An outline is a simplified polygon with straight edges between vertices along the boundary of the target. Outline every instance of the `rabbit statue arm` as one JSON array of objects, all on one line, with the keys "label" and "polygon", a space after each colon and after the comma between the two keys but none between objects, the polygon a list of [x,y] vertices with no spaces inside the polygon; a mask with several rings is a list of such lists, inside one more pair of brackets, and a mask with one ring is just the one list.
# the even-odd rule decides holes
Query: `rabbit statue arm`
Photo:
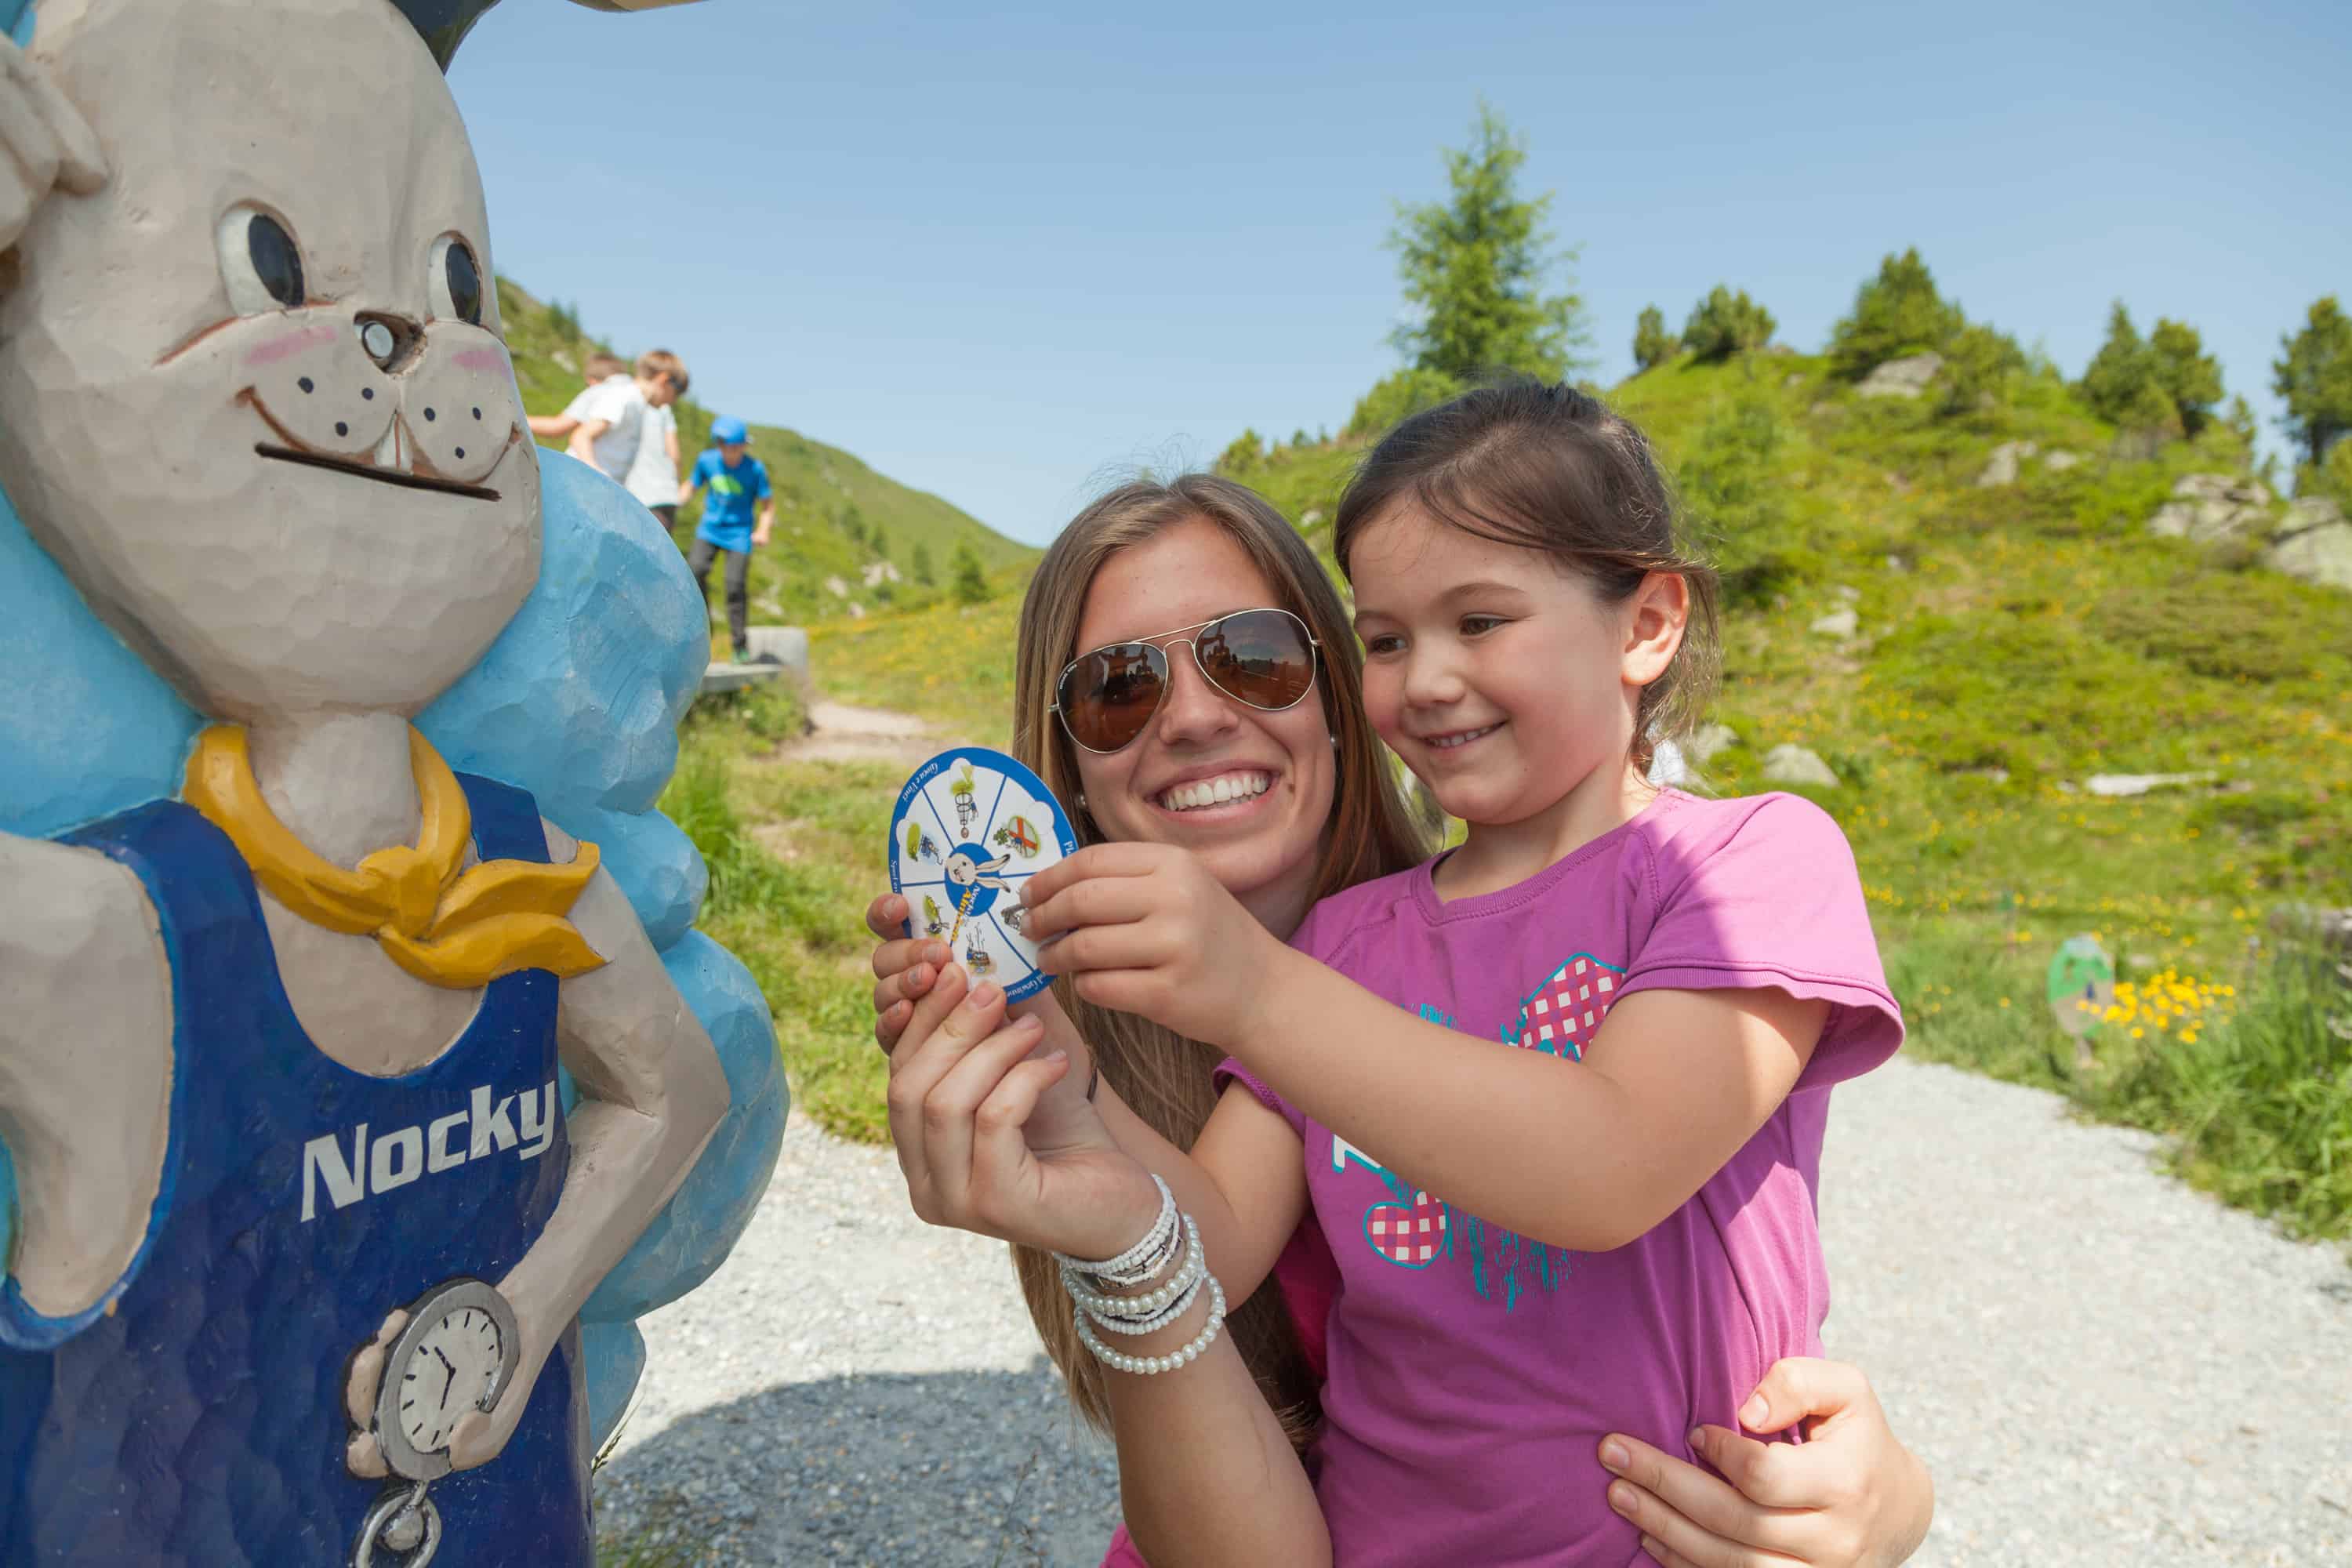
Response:
[{"label": "rabbit statue arm", "polygon": [[174,1018],[170,964],[154,910],[135,873],[94,849],[0,834],[0,1134],[14,1162],[19,1221],[10,1271],[29,1308],[47,1318],[69,1318],[96,1305],[126,1275],[146,1233],[168,1146]]}]

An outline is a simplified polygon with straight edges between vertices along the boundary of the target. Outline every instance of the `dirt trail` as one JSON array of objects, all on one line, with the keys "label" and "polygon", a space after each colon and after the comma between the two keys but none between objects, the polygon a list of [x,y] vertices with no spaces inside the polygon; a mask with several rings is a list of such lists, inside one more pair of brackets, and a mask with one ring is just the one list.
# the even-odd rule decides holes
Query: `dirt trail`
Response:
[{"label": "dirt trail", "polygon": [[810,707],[811,733],[780,747],[773,759],[778,763],[861,760],[898,761],[911,768],[937,750],[937,737],[921,718],[890,710],[862,708],[819,699]]}]

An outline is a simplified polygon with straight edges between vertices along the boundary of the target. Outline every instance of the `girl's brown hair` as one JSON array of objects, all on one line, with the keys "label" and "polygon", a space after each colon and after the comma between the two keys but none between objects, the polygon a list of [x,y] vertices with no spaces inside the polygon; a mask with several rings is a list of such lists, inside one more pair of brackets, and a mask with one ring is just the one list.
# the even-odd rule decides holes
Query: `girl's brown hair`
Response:
[{"label": "girl's brown hair", "polygon": [[[1429,853],[1380,742],[1361,716],[1360,654],[1339,595],[1310,550],[1269,502],[1241,485],[1210,475],[1189,475],[1163,483],[1139,480],[1119,487],[1084,510],[1055,539],[1029,584],[1019,621],[1013,750],[1065,802],[1076,805],[1081,790],[1075,750],[1050,710],[1060,673],[1073,658],[1087,591],[1110,556],[1187,521],[1207,521],[1238,544],[1270,585],[1280,606],[1302,616],[1322,647],[1318,688],[1326,721],[1336,739],[1334,801],[1310,894],[1318,900],[1363,880],[1410,868]],[[1087,1004],[1059,979],[1055,995],[1096,1056],[1103,1079],[1140,1119],[1180,1148],[1190,1149],[1216,1101],[1212,1071],[1225,1054],[1146,1020]],[[1229,1316],[1235,1345],[1295,1443],[1310,1437],[1320,1410],[1285,1305],[1271,1279]],[[1076,1337],[1072,1308],[1050,1254],[1015,1246],[1016,1268],[1036,1328],[1082,1415],[1107,1428],[1108,1411],[1101,1368]],[[1072,822],[1081,845],[1101,841],[1101,830],[1084,809],[1075,809]]]},{"label": "girl's brown hair", "polygon": [[1591,583],[1604,604],[1622,605],[1654,572],[1680,575],[1689,589],[1692,607],[1680,647],[1666,671],[1643,689],[1637,707],[1631,762],[1638,772],[1649,772],[1656,742],[1685,732],[1696,723],[1719,676],[1717,574],[1691,544],[1649,443],[1639,429],[1597,399],[1571,386],[1517,378],[1469,392],[1401,422],[1367,457],[1337,507],[1334,548],[1343,572],[1363,531],[1404,502],[1474,536],[1548,552]]}]

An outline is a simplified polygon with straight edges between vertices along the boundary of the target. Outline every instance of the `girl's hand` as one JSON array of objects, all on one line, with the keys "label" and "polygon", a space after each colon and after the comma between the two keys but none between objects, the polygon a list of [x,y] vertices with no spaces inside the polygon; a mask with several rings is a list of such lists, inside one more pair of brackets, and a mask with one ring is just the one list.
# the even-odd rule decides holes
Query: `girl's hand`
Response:
[{"label": "girl's hand", "polygon": [[1770,1434],[1803,1423],[1806,1443],[1761,1443],[1714,1426],[1697,1428],[1697,1449],[1730,1484],[1630,1436],[1612,1434],[1601,1446],[1601,1463],[1622,1479],[1609,1485],[1610,1506],[1642,1529],[1643,1547],[1663,1568],[1779,1568],[1792,1563],[1832,1568],[1889,1568],[1906,1560],[1925,1538],[1933,1512],[1933,1484],[1923,1465],[1895,1437],[1864,1374],[1847,1363],[1791,1357],[1773,1365],[1738,1417],[1749,1431]]},{"label": "girl's hand", "polygon": [[892,1057],[887,1104],[892,1134],[913,1207],[924,1220],[1084,1258],[1110,1258],[1142,1237],[1160,1212],[1160,1201],[1148,1172],[1119,1149],[1092,1107],[1080,1097],[1045,1126],[1037,1115],[1041,1096],[1067,1075],[1071,1059],[1060,1050],[1034,1057],[1045,1026],[1034,1017],[1006,1021],[1002,988],[985,984],[939,1013],[944,996],[961,992],[962,974],[952,966],[915,1016]]},{"label": "girl's hand", "polygon": [[1053,973],[1074,975],[1076,993],[1090,1003],[1147,1017],[1197,1040],[1230,1047],[1255,1007],[1260,986],[1286,950],[1190,853],[1169,846],[1122,841],[1088,847],[1034,875],[1023,893],[1030,934],[1043,944],[1038,961]]}]

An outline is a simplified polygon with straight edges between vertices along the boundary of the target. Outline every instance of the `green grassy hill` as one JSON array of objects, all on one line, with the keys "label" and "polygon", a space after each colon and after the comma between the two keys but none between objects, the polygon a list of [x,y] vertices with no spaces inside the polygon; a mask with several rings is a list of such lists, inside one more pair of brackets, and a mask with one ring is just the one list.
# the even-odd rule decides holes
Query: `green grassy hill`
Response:
[{"label": "green grassy hill", "polygon": [[[750,592],[753,623],[809,625],[894,608],[919,607],[940,601],[958,544],[968,542],[990,569],[1027,568],[1041,552],[994,532],[938,496],[910,489],[876,472],[853,455],[783,427],[752,425],[753,453],[767,466],[779,504],[772,545],[754,553]],[[498,282],[502,317],[528,413],[558,413],[584,384],[578,365],[597,344],[583,340],[563,311],[539,301],[507,278]],[[683,471],[706,445],[714,412],[689,398],[677,405]],[[916,550],[919,543],[929,556],[936,587],[915,581]],[[698,514],[698,502],[681,518],[679,536],[691,537],[687,523]]]},{"label": "green grassy hill", "polygon": [[[2089,1111],[2169,1133],[2182,1169],[2225,1195],[2323,1234],[2352,1229],[2352,1001],[2326,964],[2278,963],[2282,906],[2352,904],[2352,596],[2271,572],[2247,552],[2152,536],[2146,524],[2185,473],[2242,473],[2249,454],[2221,427],[2137,461],[2110,455],[2116,436],[2048,374],[2024,380],[2005,409],[1953,419],[1920,401],[1861,398],[1820,359],[1771,353],[1723,363],[1670,363],[1617,386],[1611,399],[1653,435],[1726,569],[1726,683],[1710,716],[1738,737],[1706,763],[1705,786],[1728,794],[1791,787],[1829,809],[1852,841],[1914,1053],[2066,1091]],[[834,695],[923,712],[953,732],[1001,743],[1006,730],[1016,580],[992,603],[830,626],[815,640],[818,675]],[[1327,551],[1333,506],[1363,442],[1338,440],[1278,447],[1237,469]],[[2052,1020],[2044,975],[2060,942],[2095,932],[2126,983],[2085,1071]],[[870,1047],[824,1048],[814,1030],[789,1048],[815,1112],[845,1130],[875,1136],[879,1100]],[[810,889],[804,910],[842,905],[841,931],[808,930],[807,948],[846,968],[864,944],[854,925],[874,874],[859,866],[831,896]],[[1838,774],[1835,788],[1767,780],[1765,753],[1784,743],[1811,749]],[[2123,798],[2092,792],[2094,774],[2211,773],[2210,782]],[[2036,442],[2012,484],[1979,485],[1997,446]],[[1850,608],[1852,630],[1814,626]]]}]

